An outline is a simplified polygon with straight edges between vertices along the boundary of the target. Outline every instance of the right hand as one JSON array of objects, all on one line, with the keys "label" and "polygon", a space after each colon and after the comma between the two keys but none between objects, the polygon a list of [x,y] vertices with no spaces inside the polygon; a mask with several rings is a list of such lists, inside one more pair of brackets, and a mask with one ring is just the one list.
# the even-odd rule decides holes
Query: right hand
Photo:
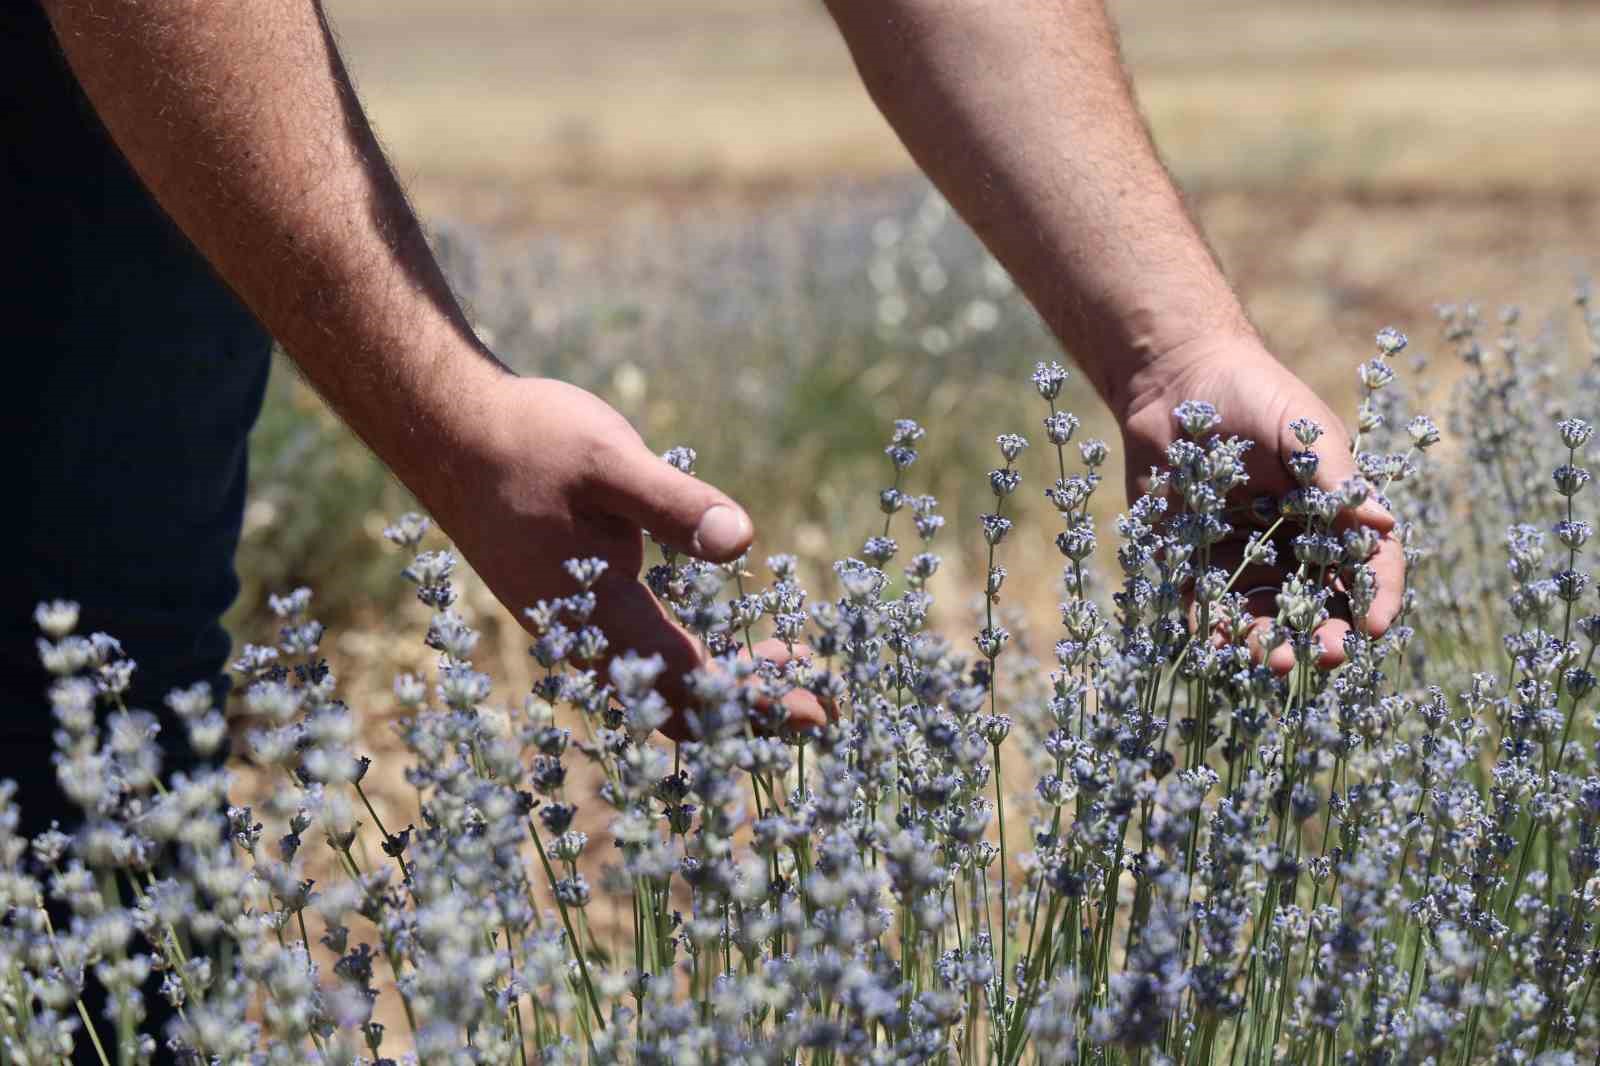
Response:
[{"label": "right hand", "polygon": [[[457,475],[419,497],[498,599],[521,621],[523,609],[538,601],[573,594],[578,587],[562,566],[570,558],[599,557],[610,565],[595,590],[598,605],[591,621],[605,633],[612,653],[660,654],[668,664],[658,683],[663,696],[679,712],[688,703],[683,677],[708,661],[703,644],[676,623],[640,580],[646,554],[642,530],[677,551],[710,562],[729,562],[744,553],[753,539],[752,521],[737,503],[710,484],[676,470],[649,449],[623,416],[590,392],[552,379],[502,377],[486,399],[475,430],[459,445],[467,454],[450,457]],[[784,699],[790,726],[823,726],[828,716],[811,694],[798,690]],[[781,644],[758,643],[757,654],[782,662],[788,656]],[[675,718],[665,732],[681,740],[685,724]]]}]

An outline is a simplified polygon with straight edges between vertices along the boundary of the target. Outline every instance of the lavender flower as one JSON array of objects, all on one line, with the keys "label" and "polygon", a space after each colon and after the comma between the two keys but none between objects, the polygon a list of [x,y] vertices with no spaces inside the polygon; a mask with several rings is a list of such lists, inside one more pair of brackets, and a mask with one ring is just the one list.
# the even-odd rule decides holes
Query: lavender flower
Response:
[{"label": "lavender flower", "polygon": [[[708,656],[687,677],[602,633],[608,569],[597,557],[568,560],[569,593],[526,606],[534,684],[508,698],[475,657],[496,643],[449,550],[419,551],[429,523],[409,514],[387,529],[428,612],[422,648],[372,710],[342,693],[308,589],[271,597],[269,634],[235,656],[233,696],[200,682],[168,693],[166,719],[130,705],[138,669],[111,636],[79,635],[72,603],[42,603],[35,614],[57,741],[51,768],[82,820],[23,839],[15,787],[0,782],[0,1038],[17,1061],[56,1061],[97,1044],[117,1061],[240,1062],[665,1062],[882,1063],[1581,1062],[1600,1051],[1595,931],[1600,922],[1600,743],[1593,706],[1600,628],[1586,552],[1589,421],[1566,415],[1594,391],[1562,388],[1506,314],[1486,356],[1476,309],[1448,309],[1445,334],[1466,368],[1440,423],[1414,411],[1392,363],[1406,340],[1387,330],[1359,374],[1357,477],[1329,492],[1316,484],[1330,458],[1322,426],[1289,421],[1291,489],[1254,511],[1250,442],[1219,435],[1220,415],[1202,396],[1181,404],[1154,491],[1096,527],[1108,447],[1092,439],[1067,452],[1079,420],[1056,408],[1066,371],[1041,364],[1030,384],[1047,403],[1044,494],[1059,517],[1037,532],[1015,491],[1031,473],[1025,439],[1002,433],[976,550],[944,562],[927,548],[944,524],[937,501],[910,483],[924,428],[896,422],[887,451],[893,482],[867,501],[859,551],[807,591],[796,556],[770,555],[765,576],[663,554],[644,580]],[[880,249],[920,249],[874,277],[886,301],[951,284],[924,241],[886,230]],[[234,713],[257,789],[212,766],[169,771],[159,726],[172,722],[202,755],[221,751]],[[1045,582],[1060,591],[1059,632],[1041,643],[1013,597]],[[1389,628],[1370,625],[1387,551],[1404,553],[1408,582]],[[368,753],[361,715],[395,711],[403,771]],[[146,980],[180,1014],[162,1033],[144,1034]],[[1351,525],[1347,511],[1372,498],[1398,517],[1392,533]],[[785,718],[801,693],[827,708],[825,723]],[[1040,575],[1037,548],[1054,539],[1060,575]],[[790,649],[781,663],[751,655],[767,635]],[[1346,664],[1326,671],[1323,642],[1336,633]],[[77,1009],[92,985],[108,991],[105,1012]],[[1294,653],[1287,677],[1261,662],[1280,647]],[[691,474],[693,451],[675,448],[664,459]],[[968,573],[971,601],[940,584]],[[950,633],[970,605],[969,639]]]}]

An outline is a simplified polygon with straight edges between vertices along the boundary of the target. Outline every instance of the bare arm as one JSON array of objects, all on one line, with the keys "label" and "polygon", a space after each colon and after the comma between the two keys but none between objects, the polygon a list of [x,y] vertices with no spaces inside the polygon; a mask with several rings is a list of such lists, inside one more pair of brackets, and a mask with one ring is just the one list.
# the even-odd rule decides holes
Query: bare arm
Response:
[{"label": "bare arm", "polygon": [[[1292,486],[1282,460],[1297,447],[1286,425],[1297,416],[1315,419],[1330,431],[1319,444],[1318,485],[1329,490],[1356,473],[1341,419],[1264,349],[1158,157],[1135,103],[1103,0],[827,0],[869,90],[914,157],[1009,271],[1099,391],[1122,426],[1132,492],[1174,435],[1171,408],[1187,397],[1216,401],[1225,420],[1221,430],[1256,440],[1251,491],[1279,494]],[[1398,609],[1403,579],[1401,551],[1388,540],[1375,559],[1381,593],[1368,620],[1375,631],[1385,629]],[[1388,532],[1394,520],[1370,500],[1347,518]],[[1328,662],[1336,662],[1343,623],[1333,623],[1323,639]]]},{"label": "bare arm", "polygon": [[319,5],[312,0],[45,0],[68,60],[115,141],[160,203],[335,408],[428,507],[501,600],[513,610],[577,589],[560,568],[566,558],[599,555],[611,563],[596,617],[616,647],[667,657],[669,681],[698,664],[701,652],[637,581],[643,556],[641,525],[679,549],[720,561],[739,555],[753,535],[749,518],[728,496],[661,463],[621,416],[593,396],[559,382],[515,377],[478,343],[450,292],[356,99]]},{"label": "bare arm", "polygon": [[919,163],[1005,265],[1113,407],[1123,399],[1129,381],[1152,361],[1202,339],[1251,335],[1245,316],[1159,160],[1121,65],[1114,30],[1100,0],[830,0],[868,88]]},{"label": "bare arm", "polygon": [[51,0],[46,6],[74,71],[115,140],[160,203],[336,408],[408,483],[424,480],[442,452],[432,446],[439,434],[458,435],[467,421],[459,415],[507,373],[478,345],[427,247],[422,233],[357,103],[320,12],[312,3],[250,0],[189,4],[119,0]]}]

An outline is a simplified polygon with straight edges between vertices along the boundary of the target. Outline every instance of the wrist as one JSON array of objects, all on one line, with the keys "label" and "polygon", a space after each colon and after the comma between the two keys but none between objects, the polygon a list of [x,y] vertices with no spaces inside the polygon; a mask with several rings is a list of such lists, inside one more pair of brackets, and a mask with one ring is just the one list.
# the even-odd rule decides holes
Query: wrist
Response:
[{"label": "wrist", "polygon": [[1223,360],[1233,365],[1258,359],[1276,363],[1252,328],[1243,322],[1238,326],[1212,332],[1196,333],[1171,341],[1155,340],[1135,345],[1120,358],[1110,361],[1104,380],[1099,386],[1102,396],[1119,424],[1152,402],[1167,396],[1206,367]]},{"label": "wrist", "polygon": [[374,420],[383,439],[369,441],[380,457],[426,509],[440,518],[457,510],[514,448],[508,420],[502,412],[507,393],[518,377],[472,338],[449,330],[432,349],[438,353],[433,359],[407,361],[411,373],[403,374],[382,413]]}]

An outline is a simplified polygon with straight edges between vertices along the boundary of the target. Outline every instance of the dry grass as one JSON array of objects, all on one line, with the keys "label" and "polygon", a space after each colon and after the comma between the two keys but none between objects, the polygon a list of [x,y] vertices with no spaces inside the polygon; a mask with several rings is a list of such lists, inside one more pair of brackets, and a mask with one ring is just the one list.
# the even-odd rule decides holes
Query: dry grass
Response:
[{"label": "dry grass", "polygon": [[[1476,297],[1549,309],[1572,274],[1588,266],[1595,229],[1600,141],[1592,136],[1595,55],[1600,52],[1600,5],[1575,2],[1308,0],[1114,0],[1125,48],[1154,131],[1256,318],[1283,356],[1320,385],[1344,389],[1360,338],[1390,321],[1426,336],[1426,308],[1435,301]],[[909,160],[860,87],[843,44],[818,0],[585,0],[330,0],[329,8],[376,122],[425,213],[474,223],[493,239],[515,243],[548,232],[603,246],[637,219],[711,218],[725,228],[777,198],[797,196],[823,182],[864,181],[909,170]]]},{"label": "dry grass", "polygon": [[[1600,141],[1592,136],[1600,5],[1580,3],[1380,2],[1121,0],[1115,6],[1142,100],[1156,136],[1254,314],[1284,356],[1322,384],[1344,385],[1345,353],[1328,351],[1389,321],[1417,328],[1432,301],[1476,297],[1547,307],[1570,275],[1588,267],[1596,210]],[[551,231],[603,243],[626,220],[713,216],[721,223],[825,182],[869,180],[910,170],[910,161],[863,91],[832,23],[816,0],[672,0],[654,5],[611,0],[331,0],[330,9],[378,126],[425,213],[465,220],[508,242]]]},{"label": "dry grass", "polygon": [[[651,4],[614,0],[331,0],[331,12],[378,125],[425,209],[492,224],[507,232],[551,224],[590,230],[620,204],[677,208],[688,202],[729,203],[840,176],[871,177],[908,169],[907,157],[863,93],[831,22],[815,0],[672,0]],[[1586,191],[1600,158],[1600,144],[1591,135],[1594,55],[1600,48],[1600,8],[1585,4],[1410,3],[1124,0],[1116,5],[1143,102],[1173,167],[1191,188],[1255,188],[1283,194],[1328,196],[1347,189]]]}]

